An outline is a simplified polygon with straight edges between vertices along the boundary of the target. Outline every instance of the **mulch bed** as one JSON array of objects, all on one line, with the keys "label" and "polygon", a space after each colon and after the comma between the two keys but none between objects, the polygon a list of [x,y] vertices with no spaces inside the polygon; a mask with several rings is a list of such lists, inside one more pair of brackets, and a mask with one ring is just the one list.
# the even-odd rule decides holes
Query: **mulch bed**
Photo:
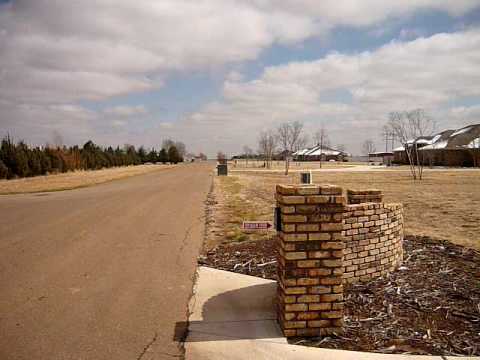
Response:
[{"label": "mulch bed", "polygon": [[[344,334],[321,338],[291,339],[291,343],[320,347],[372,352],[454,356],[459,355],[480,355],[480,253],[445,241],[438,241],[425,237],[407,236],[404,241],[404,262],[397,272],[364,284],[348,285],[345,289],[345,319]],[[276,279],[275,245],[273,239],[220,245],[199,257],[199,264],[229,271],[271,279]]]}]

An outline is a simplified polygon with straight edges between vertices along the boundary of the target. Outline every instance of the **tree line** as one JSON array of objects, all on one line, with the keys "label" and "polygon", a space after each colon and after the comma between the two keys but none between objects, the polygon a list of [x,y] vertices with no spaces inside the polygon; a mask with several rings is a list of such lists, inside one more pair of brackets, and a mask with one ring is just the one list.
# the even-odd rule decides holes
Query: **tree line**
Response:
[{"label": "tree line", "polygon": [[141,146],[137,148],[132,145],[127,144],[122,147],[102,147],[89,140],[82,147],[61,145],[53,146],[30,146],[22,141],[14,142],[9,135],[2,139],[0,147],[0,179],[8,179],[66,172],[76,170],[91,170],[121,166],[138,165],[148,163],[175,163],[182,162],[186,152],[185,145],[181,142],[176,142],[169,139],[164,141],[159,152],[154,147],[148,150]]}]

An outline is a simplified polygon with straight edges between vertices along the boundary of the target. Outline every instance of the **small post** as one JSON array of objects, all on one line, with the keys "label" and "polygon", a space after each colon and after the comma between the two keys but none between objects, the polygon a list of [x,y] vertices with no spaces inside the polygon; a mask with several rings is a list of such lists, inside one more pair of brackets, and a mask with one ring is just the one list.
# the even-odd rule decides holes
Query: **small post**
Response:
[{"label": "small post", "polygon": [[310,171],[308,172],[301,172],[300,176],[301,178],[301,184],[312,184],[312,172]]},{"label": "small post", "polygon": [[217,167],[217,175],[220,176],[227,176],[228,174],[228,167],[226,163],[224,164],[218,164]]}]

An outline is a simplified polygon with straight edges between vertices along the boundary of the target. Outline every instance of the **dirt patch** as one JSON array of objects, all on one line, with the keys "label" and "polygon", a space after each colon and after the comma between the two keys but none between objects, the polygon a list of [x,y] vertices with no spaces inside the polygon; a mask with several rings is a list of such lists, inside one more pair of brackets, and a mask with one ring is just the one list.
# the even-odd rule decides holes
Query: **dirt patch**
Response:
[{"label": "dirt patch", "polygon": [[229,176],[227,177],[215,177],[213,190],[209,202],[209,217],[206,225],[207,229],[205,240],[205,248],[208,250],[224,242],[228,243],[266,239],[272,232],[259,232],[245,233],[242,229],[242,225],[243,221],[266,220],[272,220],[272,215],[274,210],[273,195],[265,192],[252,183],[256,178],[248,177]]},{"label": "dirt patch", "polygon": [[[291,339],[293,343],[311,346],[373,352],[442,355],[480,355],[480,252],[444,241],[440,241],[425,237],[407,236],[404,242],[405,260],[399,271],[365,284],[352,285],[346,286],[345,319],[345,333],[338,336],[310,339]],[[271,236],[266,239],[236,243],[224,243],[208,251],[199,258],[199,264],[225,270],[272,279],[276,278],[276,271],[274,238]]]},{"label": "dirt patch", "polygon": [[203,265],[222,270],[231,271],[247,275],[255,276],[270,279],[276,279],[276,252],[273,240],[270,239],[266,240],[251,241],[238,243],[222,244],[200,255],[198,261],[199,265]]}]

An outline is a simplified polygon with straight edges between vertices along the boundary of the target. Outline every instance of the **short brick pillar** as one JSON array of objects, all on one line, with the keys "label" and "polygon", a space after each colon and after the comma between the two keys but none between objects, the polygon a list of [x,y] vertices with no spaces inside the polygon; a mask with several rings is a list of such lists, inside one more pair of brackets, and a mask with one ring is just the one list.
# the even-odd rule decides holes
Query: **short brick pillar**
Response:
[{"label": "short brick pillar", "polygon": [[381,203],[383,199],[383,194],[381,190],[374,189],[364,190],[356,190],[348,189],[347,194],[348,204],[352,204],[369,203],[371,202],[376,203]]},{"label": "short brick pillar", "polygon": [[329,185],[277,185],[276,192],[277,205],[280,209],[280,230],[278,234],[278,320],[285,337],[302,336],[318,336],[342,332],[343,320],[343,290],[342,279],[344,268],[342,259],[344,245],[342,234],[344,223],[344,207],[346,202],[340,187]]}]

